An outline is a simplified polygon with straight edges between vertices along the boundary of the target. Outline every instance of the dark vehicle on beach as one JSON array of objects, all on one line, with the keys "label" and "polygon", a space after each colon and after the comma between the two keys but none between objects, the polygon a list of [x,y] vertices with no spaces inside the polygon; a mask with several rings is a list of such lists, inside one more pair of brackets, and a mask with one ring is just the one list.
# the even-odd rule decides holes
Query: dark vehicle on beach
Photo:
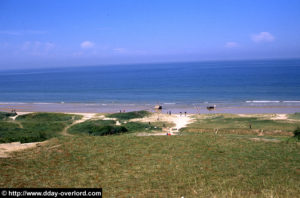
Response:
[{"label": "dark vehicle on beach", "polygon": [[207,110],[212,111],[210,110],[215,110],[216,109],[216,105],[212,105],[214,106],[207,106]]}]

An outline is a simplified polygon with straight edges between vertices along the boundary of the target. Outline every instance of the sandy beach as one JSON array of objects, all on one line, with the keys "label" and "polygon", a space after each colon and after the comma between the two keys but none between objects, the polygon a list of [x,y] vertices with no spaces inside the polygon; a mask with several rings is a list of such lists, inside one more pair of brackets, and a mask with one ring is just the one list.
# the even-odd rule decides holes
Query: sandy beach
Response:
[{"label": "sandy beach", "polygon": [[[153,112],[155,104],[123,104],[113,103],[109,104],[93,103],[18,103],[10,102],[8,103],[0,102],[0,110],[5,111],[10,111],[15,108],[19,112],[59,112],[82,113],[116,113],[120,111],[127,111],[125,112],[134,111],[145,110]],[[179,104],[173,103],[171,104],[162,104],[163,108],[162,113],[166,113],[170,111],[173,113],[179,114],[181,112],[186,112],[190,114],[201,114],[220,113],[243,114],[261,114],[266,113],[289,114],[293,113],[300,112],[300,105],[297,103],[286,104],[284,103],[272,104],[265,103],[267,104],[241,104],[237,105],[233,104],[217,104],[216,109],[212,111],[208,111],[206,107],[212,104],[200,104],[196,105],[192,104]]]}]

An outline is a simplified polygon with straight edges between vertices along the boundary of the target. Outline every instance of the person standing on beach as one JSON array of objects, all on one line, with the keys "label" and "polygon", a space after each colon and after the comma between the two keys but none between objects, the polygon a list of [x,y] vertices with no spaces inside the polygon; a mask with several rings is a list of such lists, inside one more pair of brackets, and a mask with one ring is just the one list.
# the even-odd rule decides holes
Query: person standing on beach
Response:
[{"label": "person standing on beach", "polygon": [[180,112],[180,116],[182,116],[182,112]]},{"label": "person standing on beach", "polygon": [[184,112],[185,114],[186,117],[187,112]]}]

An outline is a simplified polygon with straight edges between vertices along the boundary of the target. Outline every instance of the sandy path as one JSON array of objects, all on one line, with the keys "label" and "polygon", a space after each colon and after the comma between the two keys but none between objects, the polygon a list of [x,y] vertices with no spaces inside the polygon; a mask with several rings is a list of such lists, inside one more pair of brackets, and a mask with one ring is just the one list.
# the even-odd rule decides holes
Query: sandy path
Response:
[{"label": "sandy path", "polygon": [[[162,121],[173,122],[175,125],[175,127],[170,128],[170,131],[171,135],[178,135],[180,129],[185,127],[189,124],[193,122],[193,120],[191,117],[191,115],[183,116],[185,115],[180,116],[179,114],[168,115],[164,114],[159,116],[160,119],[158,120]],[[161,132],[159,133],[140,133],[136,135],[138,136],[155,136],[166,135],[166,132]],[[153,120],[153,115],[152,117],[148,117],[141,119],[135,119],[135,121],[152,122],[157,120],[157,115],[156,115]]]},{"label": "sandy path", "polygon": [[0,144],[0,158],[7,158],[11,152],[18,151],[22,150],[36,147],[36,146],[44,144],[48,142],[49,141],[43,141],[45,142],[41,142],[25,143],[21,144],[20,142],[16,142]]},{"label": "sandy path", "polygon": [[[39,145],[45,144],[45,143],[49,141],[47,140],[42,142],[24,143],[22,144],[19,142],[6,143],[0,144],[0,158],[7,158],[11,152],[18,151],[30,148],[33,148]],[[72,114],[82,115],[84,117],[81,119],[76,121],[70,125],[65,128],[62,132],[62,134],[67,136],[71,136],[71,135],[67,133],[68,128],[72,126],[73,125],[83,122],[89,119],[98,118],[104,117],[102,116],[97,117],[96,115],[98,115],[95,113],[69,113]],[[13,117],[12,116],[13,120],[15,120],[17,116],[27,114],[33,112],[18,112],[18,115]]]},{"label": "sandy path", "polygon": [[69,113],[71,114],[80,115],[84,116],[81,118],[83,119],[77,120],[70,125],[64,128],[63,132],[62,130],[62,135],[69,136],[73,136],[67,132],[70,127],[76,124],[81,123],[87,120],[96,118],[100,118],[101,117],[96,117],[97,114],[95,113]]}]

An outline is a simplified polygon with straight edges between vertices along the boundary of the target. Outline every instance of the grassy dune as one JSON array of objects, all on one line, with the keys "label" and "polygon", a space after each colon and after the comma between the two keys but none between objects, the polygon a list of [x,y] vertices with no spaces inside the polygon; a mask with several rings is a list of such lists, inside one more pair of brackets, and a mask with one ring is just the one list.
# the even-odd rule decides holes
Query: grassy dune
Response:
[{"label": "grassy dune", "polygon": [[141,118],[151,115],[151,113],[147,111],[132,111],[134,112],[120,113],[116,113],[107,115],[107,117],[114,118],[116,118],[120,120],[128,120],[136,118]]},{"label": "grassy dune", "polygon": [[229,135],[215,135],[204,133],[193,133],[182,136],[139,137],[126,135],[116,136],[101,136],[96,137],[86,136],[61,137],[53,140],[46,146],[13,154],[13,158],[0,159],[0,165],[1,169],[0,174],[0,187],[103,187],[104,197],[214,197],[268,197],[299,197],[300,176],[299,167],[300,161],[299,146],[296,142],[288,143],[284,142],[280,143],[255,142]]},{"label": "grassy dune", "polygon": [[0,121],[3,120],[1,121],[9,119],[9,117],[17,115],[15,114],[17,113],[4,112],[0,112]]},{"label": "grassy dune", "polygon": [[280,135],[287,136],[292,135],[292,133],[296,128],[300,126],[300,121],[296,120],[274,120],[270,119],[270,117],[262,115],[260,116],[246,117],[242,117],[237,115],[227,114],[212,114],[208,115],[195,115],[195,122],[194,122],[181,131],[190,132],[213,132],[217,130],[220,133],[248,134],[256,134],[262,131],[264,132],[264,135]]},{"label": "grassy dune", "polygon": [[83,135],[86,134],[98,136],[117,134],[125,133],[144,132],[148,132],[161,131],[163,127],[170,127],[174,125],[174,123],[164,122],[136,122],[130,121],[131,119],[142,118],[146,117],[151,115],[151,113],[146,111],[132,111],[134,112],[121,113],[109,114],[105,116],[109,118],[114,118],[119,121],[119,125],[116,125],[117,122],[114,120],[88,120],[82,123],[77,124],[72,126],[67,131],[72,134],[79,134]]},{"label": "grassy dune", "polygon": [[295,119],[300,120],[300,113],[293,113],[295,114],[291,114],[287,117],[290,119]]},{"label": "grassy dune", "polygon": [[19,141],[23,143],[28,142],[35,142],[42,141],[58,136],[63,129],[74,121],[81,118],[81,116],[68,114],[56,113],[33,113],[29,114],[23,115],[18,116],[16,120],[11,120],[7,119],[3,121],[0,121],[0,143],[9,142]]}]

